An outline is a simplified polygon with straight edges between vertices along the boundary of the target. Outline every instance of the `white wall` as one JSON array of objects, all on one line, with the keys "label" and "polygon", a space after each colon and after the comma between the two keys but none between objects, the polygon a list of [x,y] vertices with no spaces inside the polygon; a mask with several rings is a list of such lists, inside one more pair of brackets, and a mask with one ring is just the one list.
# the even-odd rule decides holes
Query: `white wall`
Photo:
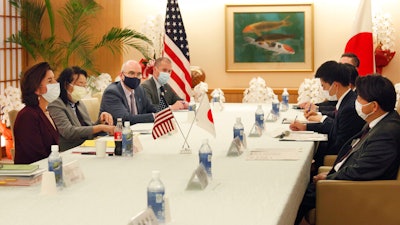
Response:
[{"label": "white wall", "polygon": [[[275,88],[297,88],[306,77],[313,77],[314,72],[296,72],[242,73],[225,73],[225,4],[270,4],[313,3],[314,7],[314,69],[318,68],[319,65],[328,60],[337,60],[344,50],[345,45],[352,31],[353,22],[360,0],[322,0],[306,1],[252,0],[180,0],[179,3],[188,39],[191,58],[191,64],[201,66],[206,74],[206,81],[210,88],[246,88],[250,79],[256,76],[261,76],[265,79],[268,86]],[[164,16],[167,0],[123,0],[123,26],[128,27],[141,31],[141,27],[147,16],[160,14]],[[400,14],[400,0],[372,0],[373,11],[378,9],[391,14],[395,25],[397,46],[396,51],[400,51]],[[400,56],[396,55],[388,66],[383,69],[383,74],[391,79],[394,83],[400,82]],[[124,56],[124,60],[132,58],[138,60],[143,57],[137,52],[129,52]]]}]

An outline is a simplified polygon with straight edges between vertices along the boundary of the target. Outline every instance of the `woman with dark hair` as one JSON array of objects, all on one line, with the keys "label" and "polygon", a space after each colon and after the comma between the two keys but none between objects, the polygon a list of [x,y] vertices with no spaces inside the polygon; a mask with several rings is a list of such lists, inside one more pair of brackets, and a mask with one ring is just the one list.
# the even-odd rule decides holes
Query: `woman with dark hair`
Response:
[{"label": "woman with dark hair", "polygon": [[56,99],[60,92],[60,87],[54,78],[54,74],[47,62],[43,62],[35,65],[28,69],[24,74],[21,81],[22,102],[26,105],[17,115],[14,125],[15,147],[15,155],[14,164],[29,164],[48,157],[51,151],[51,145],[57,145],[59,136],[53,121],[50,116],[47,110],[48,104]]},{"label": "woman with dark hair", "polygon": [[98,121],[94,124],[92,123],[85,105],[79,102],[84,97],[87,95],[86,86],[86,81],[87,75],[86,71],[78,67],[70,67],[72,68],[67,68],[62,71],[58,79],[61,89],[59,98],[50,104],[48,108],[49,112],[55,123],[60,135],[59,146],[60,151],[64,151],[82,144],[85,140],[92,139],[96,136],[106,133],[113,134],[114,130],[113,121],[111,114],[104,112],[100,114]]}]

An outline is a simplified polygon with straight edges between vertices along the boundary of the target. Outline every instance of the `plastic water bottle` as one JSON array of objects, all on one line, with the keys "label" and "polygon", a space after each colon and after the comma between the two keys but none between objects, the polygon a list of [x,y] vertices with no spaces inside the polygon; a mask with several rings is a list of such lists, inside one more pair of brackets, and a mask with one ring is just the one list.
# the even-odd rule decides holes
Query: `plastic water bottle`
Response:
[{"label": "plastic water bottle", "polygon": [[275,96],[274,94],[274,97],[272,103],[272,108],[271,112],[274,120],[277,120],[279,116],[279,107],[280,109],[279,105],[280,105],[279,101],[276,94]]},{"label": "plastic water bottle", "polygon": [[194,96],[193,98],[191,95],[190,100],[188,108],[188,111],[192,111],[196,112],[196,104],[194,100]]},{"label": "plastic water bottle", "polygon": [[289,93],[287,92],[287,88],[284,88],[284,90],[282,94],[282,105],[281,110],[285,112],[286,111],[289,109]]},{"label": "plastic water bottle", "polygon": [[264,112],[261,105],[258,105],[257,109],[255,113],[255,121],[256,125],[263,129],[264,127]]},{"label": "plastic water bottle", "polygon": [[208,142],[208,139],[204,139],[202,144],[199,150],[199,163],[203,164],[204,167],[207,173],[208,177],[212,177],[212,151],[210,146]]},{"label": "plastic water bottle", "polygon": [[114,155],[121,156],[122,154],[122,128],[123,130],[122,123],[122,118],[117,118],[117,122],[116,126],[114,130],[114,140],[115,144]]},{"label": "plastic water bottle", "polygon": [[165,189],[163,184],[160,179],[160,172],[158,171],[152,171],[152,178],[147,188],[147,201],[148,207],[152,208],[152,209],[155,214],[157,218],[159,223],[164,223],[165,221],[165,204],[164,199]]},{"label": "plastic water bottle", "polygon": [[244,129],[244,127],[241,121],[241,118],[239,117],[236,118],[236,123],[234,124],[233,131],[233,138],[239,137],[240,140],[243,141]]},{"label": "plastic water bottle", "polygon": [[52,145],[51,148],[51,153],[48,158],[48,169],[49,171],[53,171],[55,175],[56,183],[57,187],[60,188],[64,187],[63,175],[62,168],[62,159],[59,153],[59,146],[57,145]]},{"label": "plastic water bottle", "polygon": [[125,156],[133,156],[133,133],[131,129],[130,128],[130,121],[125,121],[124,123],[124,127],[122,131],[122,155]]}]

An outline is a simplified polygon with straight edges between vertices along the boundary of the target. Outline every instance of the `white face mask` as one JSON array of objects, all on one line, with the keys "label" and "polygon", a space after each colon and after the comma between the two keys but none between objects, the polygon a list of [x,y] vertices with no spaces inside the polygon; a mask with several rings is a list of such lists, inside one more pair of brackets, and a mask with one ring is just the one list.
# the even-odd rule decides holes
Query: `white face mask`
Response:
[{"label": "white face mask", "polygon": [[42,97],[49,103],[53,102],[55,100],[59,97],[60,93],[60,87],[59,83],[51,83],[53,84],[48,84],[46,85],[47,89],[47,92],[44,94],[42,94]]},{"label": "white face mask", "polygon": [[164,72],[160,72],[157,81],[158,79],[158,81],[161,85],[165,85],[168,81],[170,77],[170,73]]},{"label": "white face mask", "polygon": [[87,95],[87,91],[85,87],[77,86],[78,85],[73,85],[73,90],[71,94],[71,100],[75,103],[82,99],[83,98]]},{"label": "white face mask", "polygon": [[368,113],[370,114],[365,114],[362,110],[363,107],[368,105],[372,103],[372,102],[367,103],[363,105],[356,100],[355,103],[355,108],[357,112],[358,115],[364,120],[366,120],[367,117],[374,113],[375,112]]},{"label": "white face mask", "polygon": [[335,94],[331,96],[329,93],[331,89],[333,86],[332,84],[328,90],[322,90],[322,94],[324,98],[325,98],[329,101],[336,101],[337,99],[337,98],[336,94]]}]

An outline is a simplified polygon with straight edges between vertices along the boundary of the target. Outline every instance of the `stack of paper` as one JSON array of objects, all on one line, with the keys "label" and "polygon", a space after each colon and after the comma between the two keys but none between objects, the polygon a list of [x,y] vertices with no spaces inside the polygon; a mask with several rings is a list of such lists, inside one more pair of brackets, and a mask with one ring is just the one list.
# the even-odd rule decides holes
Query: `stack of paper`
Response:
[{"label": "stack of paper", "polygon": [[256,148],[258,149],[251,150],[247,156],[247,160],[298,160],[300,156],[298,155],[301,151],[301,149],[294,148],[290,149],[286,148],[285,149],[279,148],[264,148],[266,149],[260,148]]},{"label": "stack of paper", "polygon": [[280,141],[327,141],[328,139],[327,135],[311,131],[290,131],[289,133],[281,138]]},{"label": "stack of paper", "polygon": [[44,169],[40,169],[38,165],[15,165],[11,164],[9,165],[0,165],[0,185],[7,185],[28,186],[37,183],[41,180],[41,174],[46,170]]}]

